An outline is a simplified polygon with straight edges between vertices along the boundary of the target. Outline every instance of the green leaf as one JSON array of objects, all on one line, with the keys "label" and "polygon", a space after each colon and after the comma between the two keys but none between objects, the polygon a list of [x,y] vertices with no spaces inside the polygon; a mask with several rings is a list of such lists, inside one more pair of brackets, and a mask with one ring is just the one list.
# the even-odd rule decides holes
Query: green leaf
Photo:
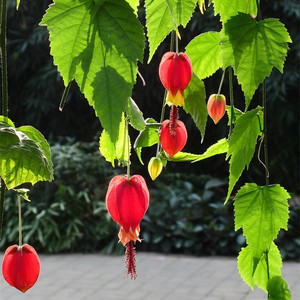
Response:
[{"label": "green leaf", "polygon": [[[242,115],[243,115],[243,112],[240,110],[234,107],[233,108],[234,114],[234,118],[232,123],[234,124],[238,118]],[[226,105],[226,111],[228,115],[228,126],[230,126],[231,120],[231,106],[227,105]]]},{"label": "green leaf", "polygon": [[245,166],[249,167],[250,162],[254,154],[256,143],[257,138],[261,133],[259,120],[261,113],[261,107],[258,107],[255,109],[247,112],[239,117],[236,122],[236,125],[231,136],[229,140],[229,147],[226,158],[227,160],[231,154],[230,165],[230,171],[228,192],[227,197],[225,203],[227,202],[234,187],[237,181],[241,175],[243,170],[244,170]]},{"label": "green leaf", "polygon": [[221,21],[224,23],[229,19],[234,16],[238,14],[239,12],[243,13],[247,13],[250,17],[253,13],[256,17],[257,13],[257,7],[256,0],[213,0],[214,4],[215,11],[215,15],[220,14]]},{"label": "green leaf", "polygon": [[146,12],[146,17],[147,23],[146,23],[148,34],[150,53],[148,62],[150,62],[157,48],[160,44],[170,32],[172,30],[176,30],[179,25],[183,25],[184,28],[189,21],[195,8],[197,1],[195,0],[145,0]]},{"label": "green leaf", "polygon": [[24,183],[30,183],[33,185],[39,181],[51,181],[53,178],[52,162],[50,158],[50,149],[48,144],[42,135],[35,129],[30,126],[24,126],[17,129],[11,126],[12,122],[10,120],[7,122],[0,122],[0,177],[2,177],[8,189],[14,188]]},{"label": "green leaf", "polygon": [[132,98],[129,98],[128,102],[127,111],[128,116],[130,120],[130,124],[137,130],[141,131],[145,130],[146,126],[145,121],[143,117],[143,113],[140,110],[135,102]]},{"label": "green leaf", "polygon": [[279,276],[273,276],[268,282],[267,286],[267,290],[269,295],[268,300],[290,300],[291,298],[291,292],[289,289],[288,285],[284,279]]},{"label": "green leaf", "polygon": [[7,117],[3,117],[5,116],[0,115],[0,122],[5,123],[11,127],[15,128],[14,123]]},{"label": "green leaf", "polygon": [[228,66],[232,65],[235,73],[244,93],[246,100],[245,106],[247,110],[252,97],[259,84],[262,83],[265,78],[269,76],[273,67],[277,68],[281,72],[283,72],[283,67],[288,48],[287,42],[291,42],[288,32],[282,23],[276,19],[266,19],[258,22],[249,15],[245,14],[240,14],[233,17],[226,22],[221,32],[221,52],[224,68]]},{"label": "green leaf", "polygon": [[99,144],[101,145],[99,149],[101,153],[105,158],[109,162],[111,162],[112,166],[115,167],[114,160],[117,159],[119,164],[126,165],[129,159],[130,149],[130,138],[127,129],[124,115],[123,113],[122,119],[119,125],[119,136],[116,142],[113,142],[110,137],[110,136],[104,128],[101,135]]},{"label": "green leaf", "polygon": [[183,161],[188,161],[197,162],[216,155],[226,153],[228,150],[228,143],[226,139],[225,138],[220,140],[215,144],[214,144],[207,149],[203,154],[193,154],[184,152],[180,152],[176,154],[171,158],[168,159],[171,161],[178,161],[176,162]]},{"label": "green leaf", "polygon": [[279,185],[263,186],[258,186],[255,184],[247,184],[238,191],[234,202],[235,220],[235,230],[242,228],[248,243],[252,251],[254,257],[259,258],[263,252],[267,249],[272,241],[277,237],[278,233],[281,228],[287,230],[288,214],[288,203],[287,199],[290,197],[286,190]]},{"label": "green leaf", "polygon": [[[155,127],[150,126],[146,126],[146,129],[140,133],[135,141],[134,146],[135,149],[139,159],[142,164],[144,164],[141,157],[141,152],[143,147],[150,147],[158,143],[159,142],[159,138],[158,129]],[[146,123],[158,123],[153,119],[151,118],[146,120]]]},{"label": "green leaf", "polygon": [[55,0],[55,3],[50,6],[41,23],[43,25],[47,25],[50,32],[51,52],[54,58],[54,62],[61,74],[66,86],[71,80],[75,79],[88,101],[95,111],[112,142],[116,142],[119,135],[118,131],[122,113],[126,108],[127,100],[131,95],[132,89],[136,79],[137,59],[143,60],[144,38],[143,30],[141,25],[129,4],[124,0],[106,0],[100,4],[89,0]]},{"label": "green leaf", "polygon": [[43,152],[50,164],[50,165],[52,169],[51,152],[50,147],[48,143],[44,137],[38,130],[31,126],[23,126],[16,129],[24,133],[32,140],[41,148]]},{"label": "green leaf", "polygon": [[206,95],[204,83],[193,73],[191,80],[185,92],[185,101],[184,110],[191,115],[197,127],[200,130],[202,137],[201,143],[204,139],[207,117],[208,113],[207,112],[207,108],[205,99]]},{"label": "green leaf", "polygon": [[136,14],[137,12],[137,8],[139,5],[139,0],[126,0],[133,9],[135,12]]},{"label": "green leaf", "polygon": [[[254,258],[252,254],[251,250],[249,246],[242,249],[238,257],[238,266],[239,272],[242,278],[251,288],[253,291],[254,285],[256,285],[267,293],[267,287],[268,279],[266,257],[265,252],[259,259],[257,263],[258,264],[254,263]],[[282,261],[280,253],[276,245],[272,241],[268,254],[269,269],[270,279],[274,276],[281,276]],[[253,272],[254,268],[256,270]]]},{"label": "green leaf", "polygon": [[22,188],[20,189],[11,189],[25,200],[29,202],[31,202],[31,201],[28,196],[29,189]]},{"label": "green leaf", "polygon": [[220,42],[221,37],[219,32],[206,32],[196,37],[190,42],[186,48],[186,53],[189,57],[192,63],[194,73],[201,79],[208,77],[215,73],[218,69],[222,67],[221,53]]}]

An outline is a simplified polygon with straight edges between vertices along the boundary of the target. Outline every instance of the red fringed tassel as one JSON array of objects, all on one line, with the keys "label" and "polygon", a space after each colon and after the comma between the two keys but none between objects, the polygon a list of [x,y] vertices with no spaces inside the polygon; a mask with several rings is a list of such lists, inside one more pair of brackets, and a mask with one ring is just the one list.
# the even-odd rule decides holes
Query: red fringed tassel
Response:
[{"label": "red fringed tassel", "polygon": [[169,127],[171,136],[174,137],[176,136],[177,123],[178,117],[178,110],[177,106],[173,105],[172,106],[170,114],[170,120]]},{"label": "red fringed tassel", "polygon": [[126,257],[127,275],[127,277],[130,273],[131,279],[136,279],[137,276],[136,271],[136,261],[135,248],[132,241],[131,241],[126,244],[126,251],[125,253]]}]

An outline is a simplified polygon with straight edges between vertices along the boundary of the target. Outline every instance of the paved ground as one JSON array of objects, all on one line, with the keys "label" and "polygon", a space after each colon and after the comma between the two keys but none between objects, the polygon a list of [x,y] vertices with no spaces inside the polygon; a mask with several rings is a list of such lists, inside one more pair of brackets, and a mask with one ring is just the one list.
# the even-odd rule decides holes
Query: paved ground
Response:
[{"label": "paved ground", "polygon": [[[40,256],[41,266],[41,273],[36,285],[25,294],[8,285],[1,275],[0,284],[0,300],[21,300],[25,299],[36,300],[122,300],[126,299],[137,300],[180,300],[185,299],[196,300],[266,300],[266,294],[256,288],[253,292],[242,280],[239,275],[236,264],[236,259],[230,258],[199,258],[183,256],[142,253],[137,253],[137,268],[138,278],[134,280],[124,277],[126,270],[123,256],[108,256],[96,254],[89,255],[81,254]],[[300,263],[285,262],[283,266],[282,272],[290,287],[293,295],[292,299],[300,299]]]}]

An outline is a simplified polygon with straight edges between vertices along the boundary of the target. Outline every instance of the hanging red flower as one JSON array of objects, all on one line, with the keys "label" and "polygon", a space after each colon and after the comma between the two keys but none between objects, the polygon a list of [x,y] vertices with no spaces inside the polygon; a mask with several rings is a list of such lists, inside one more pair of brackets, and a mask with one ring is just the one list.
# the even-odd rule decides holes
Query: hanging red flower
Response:
[{"label": "hanging red flower", "polygon": [[120,230],[118,236],[121,243],[126,247],[127,265],[128,270],[127,274],[131,274],[131,278],[136,278],[135,263],[135,257],[134,248],[132,242],[140,241],[139,236],[140,229],[139,224],[147,211],[149,203],[149,192],[145,181],[143,177],[139,175],[134,175],[127,180],[126,176],[117,175],[110,181],[106,197],[106,206],[111,216],[120,226]]},{"label": "hanging red flower", "polygon": [[173,122],[169,120],[165,120],[162,124],[161,130],[160,133],[160,141],[161,145],[164,150],[169,156],[171,158],[177,153],[182,150],[186,143],[187,139],[187,133],[186,128],[183,122],[179,120],[176,120]]},{"label": "hanging red flower", "polygon": [[3,261],[2,266],[2,270],[3,276],[8,283],[18,289],[24,293],[34,285],[39,275],[40,269],[40,265],[38,256],[34,248],[27,244],[21,246],[15,245],[8,247],[5,252]]},{"label": "hanging red flower", "polygon": [[165,88],[168,90],[167,101],[177,106],[181,106],[184,105],[184,91],[187,87],[191,79],[193,71],[191,62],[187,54],[183,53],[178,54],[173,52],[168,52],[163,55],[160,64],[159,69],[159,73],[160,79]]},{"label": "hanging red flower", "polygon": [[207,108],[209,116],[213,119],[214,123],[217,124],[222,117],[224,116],[226,108],[226,101],[225,96],[221,94],[217,95],[216,94],[212,94],[209,98],[208,102],[207,103]]}]

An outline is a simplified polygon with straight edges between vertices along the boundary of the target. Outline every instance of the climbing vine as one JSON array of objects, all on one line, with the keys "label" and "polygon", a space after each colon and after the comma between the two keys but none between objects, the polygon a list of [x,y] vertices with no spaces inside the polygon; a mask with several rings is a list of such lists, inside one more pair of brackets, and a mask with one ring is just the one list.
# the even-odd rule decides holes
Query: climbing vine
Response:
[{"label": "climbing vine", "polygon": [[[282,259],[274,241],[281,229],[287,230],[289,193],[278,184],[270,184],[270,172],[268,164],[267,129],[267,101],[265,79],[275,67],[282,73],[288,48],[291,39],[284,25],[276,18],[262,18],[259,0],[213,0],[207,3],[203,0],[145,0],[146,24],[144,29],[138,17],[139,0],[53,0],[39,25],[48,27],[51,52],[55,64],[63,79],[66,89],[60,105],[62,111],[71,82],[76,82],[104,128],[99,141],[99,148],[102,155],[114,166],[116,162],[127,168],[127,176],[117,177],[120,182],[110,187],[107,195],[108,207],[113,219],[121,225],[119,238],[126,247],[128,271],[135,279],[134,249],[132,242],[138,240],[139,222],[147,210],[148,204],[137,210],[138,217],[130,215],[130,192],[142,193],[148,189],[142,178],[142,191],[130,175],[130,157],[133,149],[143,165],[142,149],[146,147],[157,147],[156,155],[148,163],[148,170],[153,181],[161,173],[168,162],[186,162],[199,163],[206,158],[226,153],[225,159],[229,161],[229,181],[227,195],[223,202],[234,201],[235,230],[242,229],[247,243],[238,256],[238,265],[241,276],[252,289],[256,285],[267,293],[269,299],[291,299],[287,284],[281,276]],[[15,127],[7,115],[6,42],[5,30],[6,0],[1,2],[2,97],[2,114],[0,118],[0,159],[1,195],[0,209],[2,209],[6,189],[13,190],[28,200],[25,190],[18,187],[25,182],[33,184],[41,180],[52,180],[53,176],[49,145],[40,132],[30,126]],[[142,77],[138,69],[138,61],[142,63],[147,54],[149,64],[159,46],[166,39],[170,39],[170,51],[163,56],[161,63],[152,73],[160,77],[162,84],[166,89],[162,104],[161,120],[145,119],[137,104],[139,99],[132,99],[132,89],[138,77]],[[212,145],[202,154],[182,152],[188,135],[184,125],[178,118],[182,109],[191,116],[203,139],[205,138],[207,117],[211,117],[216,123],[228,113],[228,135]],[[223,28],[219,31],[204,32],[189,42],[183,54],[178,51],[183,27],[187,25],[196,8],[204,14],[207,5],[214,5],[215,15],[219,15]],[[245,169],[250,167],[255,151],[266,175],[265,186],[259,186],[255,183],[247,183],[232,196],[235,186]],[[220,69],[224,70],[221,82],[215,86],[215,93],[207,98],[204,81]],[[234,106],[232,77],[235,76],[244,94],[244,107],[242,112]],[[261,105],[249,110],[252,97],[260,85],[262,86]],[[229,76],[230,95],[221,95],[224,76]],[[135,142],[130,141],[129,130],[139,131]],[[126,204],[120,204],[122,197],[119,186],[126,192]],[[165,120],[165,109],[170,106],[170,118]],[[124,210],[125,218],[115,213],[117,209]],[[132,197],[139,206],[142,198]],[[146,41],[149,46],[149,57],[145,49]],[[226,97],[230,101],[226,107]]]}]

